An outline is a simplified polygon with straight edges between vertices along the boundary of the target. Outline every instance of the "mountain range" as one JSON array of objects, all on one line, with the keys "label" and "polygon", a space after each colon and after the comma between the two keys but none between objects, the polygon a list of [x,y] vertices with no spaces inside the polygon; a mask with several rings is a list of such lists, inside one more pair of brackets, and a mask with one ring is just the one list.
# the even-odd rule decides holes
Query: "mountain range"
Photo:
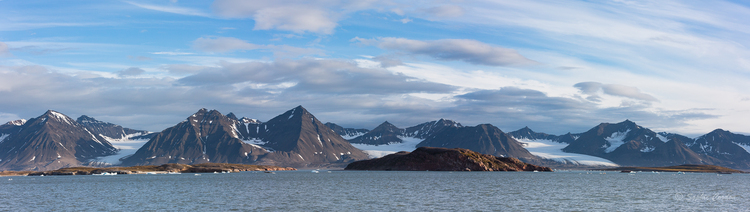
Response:
[{"label": "mountain range", "polygon": [[[36,118],[12,121],[0,126],[0,170],[47,170],[79,165],[159,165],[167,163],[197,164],[207,162],[286,166],[299,168],[342,167],[351,162],[382,156],[400,151],[412,151],[418,147],[462,148],[493,156],[518,158],[527,163],[556,167],[605,166],[661,166],[687,164],[700,164],[717,165],[746,170],[750,169],[750,137],[718,129],[696,138],[663,132],[658,133],[628,120],[618,123],[602,123],[585,132],[554,135],[534,131],[527,127],[507,133],[490,124],[466,126],[451,120],[441,119],[402,129],[386,121],[372,130],[347,128],[328,122],[324,124],[302,106],[297,106],[265,122],[245,117],[239,118],[233,113],[223,114],[215,110],[201,109],[170,128],[155,133],[127,128],[114,124],[100,121],[84,115],[75,120],[51,110]],[[129,151],[119,144],[134,141],[143,141]],[[104,163],[100,158],[114,158],[113,162]]]}]

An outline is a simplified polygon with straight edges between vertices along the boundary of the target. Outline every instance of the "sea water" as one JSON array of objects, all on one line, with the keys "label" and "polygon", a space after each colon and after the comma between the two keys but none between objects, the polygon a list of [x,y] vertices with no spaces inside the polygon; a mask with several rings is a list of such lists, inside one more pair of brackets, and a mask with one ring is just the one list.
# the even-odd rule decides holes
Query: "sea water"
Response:
[{"label": "sea water", "polygon": [[750,209],[750,174],[689,174],[643,172],[632,174],[613,172],[562,171],[554,172],[431,172],[367,171],[321,171],[317,173],[309,171],[246,172],[223,174],[204,173],[200,174],[161,174],[153,175],[0,177],[0,211],[125,211],[138,210],[197,211],[423,211],[465,211],[469,210],[490,211],[658,211],[742,211]]}]

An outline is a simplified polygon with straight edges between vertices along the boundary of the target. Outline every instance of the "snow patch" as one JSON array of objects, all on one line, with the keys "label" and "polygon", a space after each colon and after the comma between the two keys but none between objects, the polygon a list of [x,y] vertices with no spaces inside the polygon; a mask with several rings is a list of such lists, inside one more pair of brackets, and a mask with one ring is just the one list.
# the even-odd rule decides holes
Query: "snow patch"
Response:
[{"label": "snow patch", "polygon": [[654,151],[655,149],[655,147],[647,147],[645,148],[640,150],[640,151],[645,153]]},{"label": "snow patch", "polygon": [[68,119],[69,119],[68,117],[60,113],[53,111],[51,111],[51,116],[52,114],[55,118],[68,124],[69,124],[73,125],[72,124]]},{"label": "snow patch", "polygon": [[34,161],[36,157],[37,156],[33,156],[33,158],[29,161]]},{"label": "snow patch", "polygon": [[0,134],[0,143],[4,142],[4,140],[8,137],[9,137],[10,134]]},{"label": "snow patch", "polygon": [[361,132],[357,132],[359,133],[353,133],[345,135],[342,135],[341,137],[347,140],[350,140],[365,134],[366,133]]},{"label": "snow patch", "polygon": [[401,151],[408,151],[410,152],[416,149],[416,145],[423,141],[422,139],[412,137],[408,137],[398,136],[403,142],[401,143],[397,143],[381,145],[374,145],[360,144],[352,143],[351,145],[365,152],[371,158],[377,158],[382,157],[386,155],[395,153]]},{"label": "snow patch", "polygon": [[743,144],[735,142],[731,142],[743,148],[746,152],[750,153],[750,145]]},{"label": "snow patch", "polygon": [[662,135],[658,134],[657,133],[657,138],[663,142],[665,143],[669,141],[670,140],[666,137]]},{"label": "snow patch", "polygon": [[610,153],[625,143],[624,140],[627,135],[631,130],[629,129],[624,132],[616,132],[604,139],[608,141],[609,142],[602,147],[607,149],[603,150],[606,152],[604,153]]},{"label": "snow patch", "polygon": [[538,139],[516,139],[522,143],[524,148],[534,155],[543,158],[558,161],[564,163],[569,163],[582,165],[601,166],[620,166],[615,163],[603,158],[588,155],[564,152],[561,150],[569,144],[555,142],[550,140]]}]

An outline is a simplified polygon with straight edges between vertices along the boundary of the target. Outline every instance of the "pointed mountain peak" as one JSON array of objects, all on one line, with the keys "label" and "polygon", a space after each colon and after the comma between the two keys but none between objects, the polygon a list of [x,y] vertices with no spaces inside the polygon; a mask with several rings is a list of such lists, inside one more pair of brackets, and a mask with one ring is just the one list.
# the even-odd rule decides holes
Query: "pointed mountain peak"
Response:
[{"label": "pointed mountain peak", "polygon": [[236,120],[238,120],[237,116],[232,112],[229,113],[224,116],[226,116],[231,119]]},{"label": "pointed mountain peak", "polygon": [[73,120],[69,117],[68,116],[53,110],[48,110],[41,116],[39,117],[41,118],[45,118],[48,120],[55,120],[59,122],[65,122],[63,123],[73,124],[74,120]]},{"label": "pointed mountain peak", "polygon": [[384,121],[384,122],[377,126],[375,129],[384,128],[397,128],[396,126],[387,121]]}]

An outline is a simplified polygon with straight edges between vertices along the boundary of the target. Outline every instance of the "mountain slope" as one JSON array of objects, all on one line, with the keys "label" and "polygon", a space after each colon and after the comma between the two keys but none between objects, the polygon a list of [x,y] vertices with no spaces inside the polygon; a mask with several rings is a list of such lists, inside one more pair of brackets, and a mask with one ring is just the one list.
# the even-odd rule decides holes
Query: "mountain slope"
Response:
[{"label": "mountain slope", "polygon": [[115,154],[117,150],[107,140],[100,136],[92,133],[85,127],[64,114],[50,110],[36,118],[31,119],[19,126],[3,126],[12,133],[2,135],[5,137],[0,144],[0,169],[9,170],[51,170],[73,166],[79,166],[97,157]]},{"label": "mountain slope", "polygon": [[575,140],[579,135],[569,133],[559,136],[536,132],[525,126],[524,128],[508,133],[510,135],[521,143],[524,148],[534,155],[541,158],[555,161],[563,164],[546,163],[547,165],[560,167],[585,166],[617,166],[617,164],[609,160],[599,157],[589,155],[565,152],[562,149]]},{"label": "mountain slope", "polygon": [[699,137],[690,141],[686,141],[685,144],[693,151],[700,154],[704,154],[724,161],[731,164],[723,164],[726,166],[730,166],[745,169],[750,169],[750,136],[735,134],[721,129],[717,129],[707,134]]},{"label": "mountain slope", "polygon": [[255,129],[248,128],[249,134],[256,132],[255,138],[261,146],[274,151],[259,160],[257,164],[264,165],[290,166],[297,167],[314,167],[334,165],[343,166],[348,163],[359,160],[367,159],[367,155],[360,150],[352,146],[351,144],[325,125],[313,115],[300,105],[262,124],[257,125]]}]

